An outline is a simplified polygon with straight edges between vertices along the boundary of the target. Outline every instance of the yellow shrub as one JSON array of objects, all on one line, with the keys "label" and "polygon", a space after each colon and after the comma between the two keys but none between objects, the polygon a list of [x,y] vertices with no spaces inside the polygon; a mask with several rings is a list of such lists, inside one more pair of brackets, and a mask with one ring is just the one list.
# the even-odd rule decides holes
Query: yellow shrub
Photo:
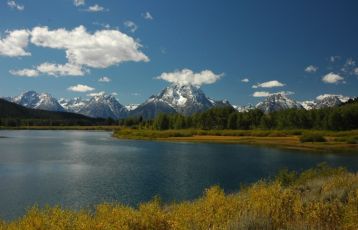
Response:
[{"label": "yellow shrub", "polygon": [[63,209],[59,207],[48,207],[41,210],[36,206],[29,210],[26,215],[16,220],[9,222],[0,221],[0,229],[12,230],[25,229],[35,230],[50,229],[72,229],[76,230],[95,229],[145,230],[149,229],[162,230],[172,229],[176,230],[197,229],[293,229],[339,229],[354,230],[358,229],[358,175],[342,170],[334,170],[322,168],[308,171],[287,184],[277,180],[270,182],[260,181],[243,189],[239,192],[234,194],[225,194],[223,190],[217,186],[207,189],[201,198],[196,200],[164,205],[157,199],[141,204],[137,209],[119,204],[111,204],[107,203],[98,205],[93,212],[86,210],[74,211]]}]

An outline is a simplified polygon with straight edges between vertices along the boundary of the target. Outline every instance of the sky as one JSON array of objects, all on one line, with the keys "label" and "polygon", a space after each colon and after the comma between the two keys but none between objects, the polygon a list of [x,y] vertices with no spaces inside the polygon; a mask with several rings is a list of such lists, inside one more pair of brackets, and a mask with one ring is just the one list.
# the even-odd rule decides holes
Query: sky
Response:
[{"label": "sky", "polygon": [[234,105],[254,104],[271,94],[280,92],[300,101],[313,99],[322,94],[335,94],[353,97],[358,95],[358,1],[352,0],[294,0],[290,1],[284,0],[261,1],[257,0],[209,0],[203,1],[181,0],[27,0],[0,0],[0,96],[14,96],[28,90],[47,92],[57,98],[87,97],[101,92],[115,95],[121,104],[141,103],[170,84],[191,84],[202,88],[206,95],[215,99],[227,99]]}]

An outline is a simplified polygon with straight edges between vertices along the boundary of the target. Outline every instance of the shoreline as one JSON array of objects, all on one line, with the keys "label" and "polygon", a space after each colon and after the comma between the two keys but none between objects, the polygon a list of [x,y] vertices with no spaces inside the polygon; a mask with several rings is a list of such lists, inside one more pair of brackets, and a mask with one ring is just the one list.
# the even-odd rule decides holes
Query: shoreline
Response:
[{"label": "shoreline", "polygon": [[[348,153],[358,153],[358,143],[347,143],[347,141],[336,141],[341,138],[341,139],[345,140],[356,136],[357,131],[353,131],[353,134],[348,134],[344,133],[345,136],[341,136],[343,132],[333,132],[329,131],[329,135],[325,135],[326,142],[300,142],[300,135],[288,134],[282,134],[290,131],[279,131],[275,130],[271,132],[267,131],[263,134],[258,131],[243,131],[237,135],[231,135],[230,131],[221,131],[215,131],[218,133],[214,134],[210,132],[196,135],[194,130],[185,130],[159,131],[137,130],[115,130],[113,136],[119,139],[143,140],[169,142],[209,143],[228,144],[239,144],[275,148],[284,149],[305,151],[321,153],[343,152]],[[305,132],[325,132],[315,130],[309,131]],[[200,133],[200,130],[195,132]],[[296,131],[292,131],[294,134]]]},{"label": "shoreline", "polygon": [[[113,132],[113,137],[119,139],[144,140],[170,142],[210,143],[225,144],[240,144],[283,149],[317,152],[339,152],[358,153],[358,141],[355,143],[350,143],[346,140],[358,138],[358,130],[346,131],[303,130],[168,130],[162,131],[152,130],[130,129],[119,126],[30,126],[28,127],[0,127],[0,130],[63,130],[74,131],[78,130],[87,131],[108,131]],[[325,137],[326,142],[300,142],[300,136],[305,133],[317,133]],[[7,138],[1,136],[0,138]]]}]

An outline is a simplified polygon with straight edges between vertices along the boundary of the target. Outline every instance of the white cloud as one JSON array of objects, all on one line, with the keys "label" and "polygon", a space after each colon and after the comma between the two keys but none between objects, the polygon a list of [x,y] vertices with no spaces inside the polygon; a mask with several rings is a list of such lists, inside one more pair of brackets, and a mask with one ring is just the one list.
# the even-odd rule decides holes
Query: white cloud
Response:
[{"label": "white cloud", "polygon": [[100,92],[87,94],[87,96],[94,97],[102,96],[106,94],[104,91],[102,91]]},{"label": "white cloud", "polygon": [[107,82],[105,83],[111,82],[111,79],[108,77],[104,76],[98,79],[99,82]]},{"label": "white cloud", "polygon": [[209,70],[205,70],[199,73],[194,73],[192,70],[188,69],[184,69],[168,73],[163,73],[159,76],[155,78],[167,81],[174,84],[185,85],[189,85],[200,86],[204,84],[210,84],[214,83],[218,80],[224,75],[222,74],[216,74]]},{"label": "white cloud", "polygon": [[249,79],[247,78],[245,78],[241,80],[241,82],[248,83],[249,81]]},{"label": "white cloud", "polygon": [[141,94],[137,92],[135,92],[130,95],[134,96],[141,96]]},{"label": "white cloud", "polygon": [[36,77],[40,74],[39,73],[37,70],[31,69],[24,69],[20,70],[9,70],[10,74],[17,76],[28,77]]},{"label": "white cloud", "polygon": [[64,65],[49,63],[46,62],[41,64],[34,69],[11,70],[10,71],[11,74],[19,76],[23,76],[34,77],[39,75],[40,74],[46,74],[52,76],[81,76],[85,75],[86,71],[80,66],[67,63]]},{"label": "white cloud", "polygon": [[151,16],[150,12],[146,11],[148,12],[143,13],[142,15],[144,19],[149,20],[153,20],[154,19],[152,15]]},{"label": "white cloud", "polygon": [[254,92],[253,97],[267,97],[273,95],[280,94],[285,96],[292,95],[295,93],[291,91],[283,91],[272,93],[265,91],[256,91],[258,92]]},{"label": "white cloud", "polygon": [[342,102],[345,102],[349,100],[350,98],[346,96],[334,94],[323,94],[316,97],[317,100],[322,100],[328,97],[335,96],[339,98]]},{"label": "white cloud", "polygon": [[309,73],[313,73],[317,72],[318,68],[319,67],[312,65],[310,65],[305,68],[305,72]]},{"label": "white cloud", "polygon": [[339,75],[332,72],[330,73],[329,73],[322,77],[322,81],[326,83],[332,84],[334,83],[338,83],[345,80],[344,79],[344,78]]},{"label": "white cloud", "polygon": [[86,85],[78,84],[74,86],[70,86],[68,89],[69,91],[78,92],[85,92],[92,91],[95,89],[91,87]]},{"label": "white cloud", "polygon": [[85,0],[74,0],[73,3],[76,7],[83,5],[85,5]]},{"label": "white cloud", "polygon": [[66,50],[66,56],[70,64],[79,66],[83,65],[95,68],[105,68],[127,61],[133,61],[137,62],[142,61],[146,62],[150,60],[145,54],[140,51],[141,45],[133,38],[117,30],[100,30],[92,34],[87,32],[85,26],[80,26],[69,31],[65,29],[50,30],[46,27],[35,27],[31,32],[31,42],[38,46],[56,49],[62,49]]},{"label": "white cloud", "polygon": [[341,69],[342,72],[347,75],[351,75],[355,74],[356,64],[356,63],[352,58],[348,58],[345,63]]},{"label": "white cloud", "polygon": [[108,9],[106,9],[103,7],[97,4],[96,4],[92,6],[90,6],[84,11],[93,12],[99,12],[108,11]]},{"label": "white cloud", "polygon": [[354,73],[356,75],[358,75],[358,68],[355,68]]},{"label": "white cloud", "polygon": [[81,76],[85,75],[85,71],[83,70],[81,66],[71,64],[67,63],[64,65],[49,63],[43,63],[37,67],[37,69],[39,72],[47,74],[53,76]]},{"label": "white cloud", "polygon": [[116,92],[112,92],[111,95],[116,96],[118,96],[118,93]]},{"label": "white cloud", "polygon": [[272,80],[272,81],[265,82],[263,83],[259,83],[257,84],[252,86],[252,88],[266,88],[281,87],[282,87],[286,85],[276,80]]},{"label": "white cloud", "polygon": [[15,9],[21,11],[23,11],[25,7],[23,6],[25,5],[21,5],[15,2],[17,1],[13,0],[8,0],[7,3],[7,4],[10,8]]},{"label": "white cloud", "polygon": [[335,62],[341,59],[341,57],[339,56],[331,56],[330,58],[330,62],[334,63]]},{"label": "white cloud", "polygon": [[15,30],[11,31],[7,31],[6,34],[7,34],[5,38],[0,38],[0,56],[18,57],[19,56],[29,56],[32,54],[30,53],[25,51],[25,49],[28,45],[29,39],[29,31],[27,30]]},{"label": "white cloud", "polygon": [[257,91],[259,92],[254,92],[253,97],[267,97],[271,95],[271,93],[264,91]]},{"label": "white cloud", "polygon": [[96,22],[94,22],[91,24],[98,26],[100,26],[106,29],[110,29],[112,27],[108,24]]},{"label": "white cloud", "polygon": [[132,21],[125,21],[124,24],[133,34],[138,28],[138,26]]}]

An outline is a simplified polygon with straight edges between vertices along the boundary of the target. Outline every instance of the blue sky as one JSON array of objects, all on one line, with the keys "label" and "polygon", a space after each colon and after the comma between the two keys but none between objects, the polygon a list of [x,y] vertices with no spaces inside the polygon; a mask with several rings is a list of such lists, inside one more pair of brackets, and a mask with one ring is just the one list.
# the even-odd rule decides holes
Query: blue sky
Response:
[{"label": "blue sky", "polygon": [[[358,2],[353,0],[311,1],[296,0],[292,1],[279,0],[267,1],[250,0],[244,1],[235,0],[221,1],[215,0],[199,1],[183,0],[179,1],[157,0],[87,0],[83,1],[63,0],[18,0],[14,1],[0,0],[0,96],[13,96],[30,89],[40,92],[49,92],[56,98],[82,96],[103,91],[116,94],[121,104],[140,103],[172,82],[192,82],[200,86],[208,96],[217,99],[227,99],[233,104],[243,105],[257,102],[270,93],[283,92],[298,100],[312,99],[322,94],[341,94],[347,96],[358,96]],[[107,77],[108,82],[98,81],[102,77]]]}]

